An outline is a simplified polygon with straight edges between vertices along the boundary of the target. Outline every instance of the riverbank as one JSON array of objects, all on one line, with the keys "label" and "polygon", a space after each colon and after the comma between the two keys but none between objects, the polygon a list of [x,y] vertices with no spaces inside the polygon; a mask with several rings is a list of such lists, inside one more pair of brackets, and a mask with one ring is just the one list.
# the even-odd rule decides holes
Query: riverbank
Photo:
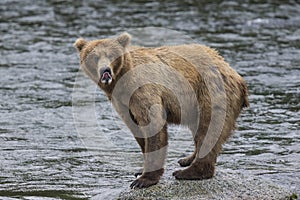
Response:
[{"label": "riverbank", "polygon": [[297,199],[297,195],[287,189],[266,181],[253,177],[247,177],[241,174],[236,174],[220,169],[217,172],[213,179],[198,181],[179,181],[170,176],[167,177],[163,177],[159,184],[146,189],[134,190],[128,190],[121,192],[118,199],[123,200],[130,200],[145,199],[149,200],[160,199],[169,199],[180,200],[184,199],[188,200],[211,199],[266,199],[266,200],[270,199],[282,200]]}]

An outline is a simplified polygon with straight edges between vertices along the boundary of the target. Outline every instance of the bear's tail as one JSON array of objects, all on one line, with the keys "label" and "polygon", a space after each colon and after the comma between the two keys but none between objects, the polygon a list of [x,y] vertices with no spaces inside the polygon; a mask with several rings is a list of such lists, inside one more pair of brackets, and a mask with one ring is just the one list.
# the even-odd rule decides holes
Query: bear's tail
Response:
[{"label": "bear's tail", "polygon": [[241,90],[243,99],[242,108],[245,108],[250,106],[248,97],[249,93],[248,92],[248,88],[245,82],[244,81],[241,85]]}]

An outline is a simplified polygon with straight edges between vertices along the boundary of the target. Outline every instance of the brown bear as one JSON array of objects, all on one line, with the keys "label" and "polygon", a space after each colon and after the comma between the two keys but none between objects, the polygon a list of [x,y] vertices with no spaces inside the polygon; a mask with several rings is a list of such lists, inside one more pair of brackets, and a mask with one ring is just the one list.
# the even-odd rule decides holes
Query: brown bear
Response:
[{"label": "brown bear", "polygon": [[168,141],[167,124],[180,124],[189,127],[193,135],[195,148],[193,154],[178,161],[180,165],[187,168],[173,172],[176,179],[198,180],[211,178],[214,174],[217,157],[221,150],[223,144],[229,137],[235,128],[235,122],[242,109],[249,106],[247,86],[243,78],[233,69],[224,60],[216,51],[203,45],[195,44],[172,46],[164,46],[156,48],[147,48],[130,45],[131,37],[128,33],[124,33],[115,38],[87,41],[81,38],[77,39],[74,45],[80,54],[80,63],[83,70],[106,94],[118,113],[134,135],[143,153],[144,161],[143,170],[140,177],[131,184],[131,188],[142,188],[157,184],[163,173]]}]

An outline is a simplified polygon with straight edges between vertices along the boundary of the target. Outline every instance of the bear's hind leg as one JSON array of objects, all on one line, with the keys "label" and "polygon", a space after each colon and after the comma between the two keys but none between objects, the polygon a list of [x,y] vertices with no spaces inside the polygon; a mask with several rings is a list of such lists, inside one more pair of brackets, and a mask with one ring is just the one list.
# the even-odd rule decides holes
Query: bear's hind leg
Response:
[{"label": "bear's hind leg", "polygon": [[[203,140],[202,136],[201,138],[201,133],[197,133],[199,134],[193,134],[193,138],[195,148],[193,153],[190,155],[184,158],[179,159],[178,163],[179,163],[181,167],[186,167],[191,165],[191,164],[194,160],[197,154],[197,145],[199,144],[197,144],[199,140]],[[190,129],[192,132],[193,133],[193,131],[191,127]]]},{"label": "bear's hind leg", "polygon": [[212,178],[215,170],[216,156],[211,158],[210,157],[214,155],[209,155],[211,156],[206,156],[205,158],[199,159],[200,158],[195,158],[192,164],[187,168],[183,170],[179,170],[174,172],[173,175],[176,179],[193,180],[199,180]]},{"label": "bear's hind leg", "polygon": [[202,144],[204,140],[204,135],[202,131],[200,131],[204,129],[200,129],[200,130],[194,138],[196,144],[194,153],[196,153],[195,157],[193,161],[189,167],[185,169],[176,171],[172,174],[174,175],[176,179],[195,180],[199,180],[212,178],[214,174],[217,156],[221,149],[221,146],[223,142],[219,140],[215,145],[211,151],[203,158],[199,158],[200,151]]},{"label": "bear's hind leg", "polygon": [[210,151],[205,157],[200,157],[200,150],[204,139],[202,136],[205,134],[198,133],[200,137],[198,141],[197,150],[197,154],[194,160],[189,167],[183,170],[179,170],[174,172],[173,175],[174,175],[176,179],[197,180],[213,178],[215,170],[215,166],[217,159],[218,154],[219,154],[222,149],[222,145],[228,138],[231,134],[233,129],[234,129],[234,121],[231,122],[233,123],[227,122],[227,126],[224,126],[221,134],[216,143]]}]

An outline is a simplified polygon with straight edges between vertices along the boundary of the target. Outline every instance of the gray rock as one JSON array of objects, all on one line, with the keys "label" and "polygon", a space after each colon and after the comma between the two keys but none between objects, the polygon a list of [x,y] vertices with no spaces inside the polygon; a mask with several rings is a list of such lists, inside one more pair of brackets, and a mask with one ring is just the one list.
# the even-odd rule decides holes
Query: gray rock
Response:
[{"label": "gray rock", "polygon": [[297,195],[293,194],[293,192],[269,182],[253,177],[247,177],[240,174],[233,174],[221,169],[217,169],[217,172],[214,178],[208,180],[194,181],[180,181],[171,176],[163,177],[159,184],[153,186],[145,189],[128,190],[121,192],[118,199],[123,200],[139,200],[143,199],[152,200],[152,199],[161,200],[169,199],[176,200],[180,200],[223,199],[266,199],[264,200],[272,199],[276,200],[285,199],[297,199]]}]

